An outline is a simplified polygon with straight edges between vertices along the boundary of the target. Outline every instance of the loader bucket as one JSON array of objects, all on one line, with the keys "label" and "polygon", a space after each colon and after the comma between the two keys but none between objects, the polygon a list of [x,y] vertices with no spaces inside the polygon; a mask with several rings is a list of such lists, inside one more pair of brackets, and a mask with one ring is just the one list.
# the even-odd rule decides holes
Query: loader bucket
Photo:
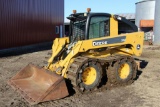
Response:
[{"label": "loader bucket", "polygon": [[60,76],[55,73],[51,72],[48,71],[42,68],[39,68],[33,65],[30,64],[24,68],[8,81],[8,84],[11,86],[21,94],[24,98],[28,102],[32,105],[41,102],[58,99],[65,97],[68,95],[68,90],[66,86],[65,80]]}]

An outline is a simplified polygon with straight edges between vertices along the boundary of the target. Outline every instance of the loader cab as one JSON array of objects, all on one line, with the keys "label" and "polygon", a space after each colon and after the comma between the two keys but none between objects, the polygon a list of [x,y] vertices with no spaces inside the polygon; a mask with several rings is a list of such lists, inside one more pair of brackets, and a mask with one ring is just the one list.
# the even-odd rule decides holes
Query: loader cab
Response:
[{"label": "loader cab", "polygon": [[113,15],[106,13],[92,13],[88,12],[86,13],[76,13],[72,14],[68,17],[67,17],[70,21],[70,30],[69,37],[71,42],[82,40],[85,40],[99,38],[109,36],[117,36],[119,34],[118,27],[118,21],[125,23],[132,28],[132,32],[137,32],[138,30],[136,26],[132,23],[126,19],[117,15]]},{"label": "loader cab", "polygon": [[69,36],[72,41],[75,39],[76,40],[86,40],[91,39],[98,38],[106,36],[109,36],[110,34],[110,19],[111,15],[106,13],[75,13],[77,14],[72,14],[68,17],[67,17],[70,21],[70,32]]}]

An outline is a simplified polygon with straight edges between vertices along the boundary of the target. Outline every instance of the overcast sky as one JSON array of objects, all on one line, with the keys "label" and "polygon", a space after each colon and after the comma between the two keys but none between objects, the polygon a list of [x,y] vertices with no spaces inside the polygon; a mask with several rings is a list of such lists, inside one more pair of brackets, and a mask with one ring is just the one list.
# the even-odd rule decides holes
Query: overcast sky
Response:
[{"label": "overcast sky", "polygon": [[65,2],[65,18],[70,14],[71,14],[73,9],[77,10],[77,12],[86,12],[86,8],[91,8],[91,11],[94,12],[103,12],[115,14],[118,13],[135,13],[135,3],[141,0],[64,0]]}]

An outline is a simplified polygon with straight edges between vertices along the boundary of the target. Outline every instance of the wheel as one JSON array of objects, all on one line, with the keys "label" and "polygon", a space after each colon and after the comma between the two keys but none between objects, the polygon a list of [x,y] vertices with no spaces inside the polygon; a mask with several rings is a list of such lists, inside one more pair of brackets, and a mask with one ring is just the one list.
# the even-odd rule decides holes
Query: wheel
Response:
[{"label": "wheel", "polygon": [[113,85],[124,85],[131,84],[133,81],[135,77],[137,71],[136,70],[136,64],[133,58],[129,57],[124,58],[122,59],[117,61],[111,65],[109,67],[107,70],[107,74],[108,82]]},{"label": "wheel", "polygon": [[79,90],[83,93],[84,92],[92,91],[93,90],[98,86],[99,86],[100,81],[101,83],[102,74],[102,70],[101,65],[97,62],[90,61],[92,62],[88,62],[84,64],[78,72],[77,82]]}]

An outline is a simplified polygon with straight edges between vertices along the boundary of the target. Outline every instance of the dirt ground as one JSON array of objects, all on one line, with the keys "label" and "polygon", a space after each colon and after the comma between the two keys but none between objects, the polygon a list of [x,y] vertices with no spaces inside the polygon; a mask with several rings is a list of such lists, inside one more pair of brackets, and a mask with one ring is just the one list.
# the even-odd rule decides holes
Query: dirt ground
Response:
[{"label": "dirt ground", "polygon": [[[141,65],[142,69],[138,72],[139,78],[131,85],[124,87],[115,88],[111,90],[107,90],[100,92],[95,92],[90,94],[82,95],[79,96],[75,94],[59,100],[46,102],[35,105],[32,107],[51,107],[49,106],[58,107],[64,107],[62,106],[69,107],[160,107],[160,47],[153,47],[145,46],[143,52],[142,56],[139,58],[144,61]],[[48,57],[48,52],[50,52],[50,50],[44,50],[46,51],[41,51],[30,53],[15,56],[1,57],[0,60],[0,107],[9,107],[7,106],[16,107],[26,107],[30,106],[24,99],[7,84],[7,81],[13,76],[21,69],[27,65],[28,63],[32,63],[41,67],[45,60],[46,61],[47,61],[46,57]]]}]

